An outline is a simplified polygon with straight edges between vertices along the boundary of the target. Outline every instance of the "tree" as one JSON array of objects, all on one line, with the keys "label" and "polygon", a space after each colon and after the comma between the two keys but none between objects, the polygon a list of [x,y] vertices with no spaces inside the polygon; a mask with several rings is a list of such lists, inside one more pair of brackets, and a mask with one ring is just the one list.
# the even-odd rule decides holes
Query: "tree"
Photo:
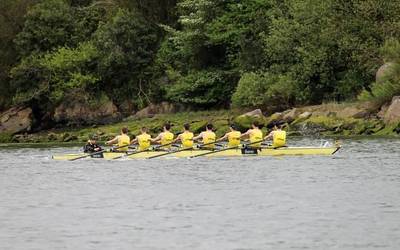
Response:
[{"label": "tree", "polygon": [[48,52],[59,47],[66,46],[76,46],[78,41],[74,39],[75,31],[76,33],[73,12],[69,5],[64,0],[47,0],[36,5],[31,9],[28,12],[23,30],[18,34],[15,40],[16,45],[19,52],[22,57],[26,57],[33,53],[39,53]]},{"label": "tree", "polygon": [[149,100],[149,96],[154,88],[151,86],[152,66],[157,49],[160,35],[159,30],[152,24],[147,22],[137,13],[126,10],[120,9],[114,17],[108,22],[102,25],[96,32],[93,40],[95,45],[100,53],[98,71],[104,82],[103,88],[117,104],[127,99],[133,99],[138,106],[146,104]]},{"label": "tree", "polygon": [[36,1],[28,0],[2,0],[0,3],[0,74],[0,110],[9,106],[12,100],[10,98],[13,94],[9,81],[8,72],[17,61],[17,53],[13,41],[22,28],[24,20],[23,18],[28,8],[36,3]]}]

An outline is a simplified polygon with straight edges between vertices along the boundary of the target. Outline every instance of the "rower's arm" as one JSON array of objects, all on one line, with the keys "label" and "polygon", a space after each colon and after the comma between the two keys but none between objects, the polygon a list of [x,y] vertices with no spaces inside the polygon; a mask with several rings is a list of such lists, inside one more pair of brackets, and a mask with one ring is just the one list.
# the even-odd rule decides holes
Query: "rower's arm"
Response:
[{"label": "rower's arm", "polygon": [[131,145],[137,143],[138,139],[137,141],[137,137],[130,142]]},{"label": "rower's arm", "polygon": [[113,139],[106,142],[107,145],[111,145],[119,143],[118,142],[118,136]]},{"label": "rower's arm", "polygon": [[156,138],[152,139],[149,140],[152,142],[157,142],[161,140],[162,139],[162,135],[160,133]]},{"label": "rower's arm", "polygon": [[173,143],[175,143],[181,140],[181,135],[178,135],[176,139],[173,140]]},{"label": "rower's arm", "polygon": [[242,138],[243,138],[250,135],[251,131],[252,130],[248,130],[248,131],[244,133],[239,137]]},{"label": "rower's arm", "polygon": [[264,139],[264,140],[268,140],[273,138],[273,136],[274,132],[273,131],[269,133]]},{"label": "rower's arm", "polygon": [[203,132],[198,135],[199,136],[193,137],[193,141],[195,141],[201,139],[202,139],[203,135]]},{"label": "rower's arm", "polygon": [[227,140],[229,133],[226,133],[224,136],[216,140],[217,142]]}]

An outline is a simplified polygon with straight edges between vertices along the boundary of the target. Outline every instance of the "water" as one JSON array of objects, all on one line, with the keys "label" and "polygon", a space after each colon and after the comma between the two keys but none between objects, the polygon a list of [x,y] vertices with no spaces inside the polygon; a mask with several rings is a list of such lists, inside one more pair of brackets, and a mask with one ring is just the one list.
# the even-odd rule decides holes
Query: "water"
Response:
[{"label": "water", "polygon": [[[54,161],[50,159],[51,154],[77,151],[77,148],[19,149],[4,148],[0,150],[0,249],[38,249],[42,250],[65,249],[272,249],[400,249],[400,140],[390,139],[373,139],[369,140],[345,140],[343,149],[333,156],[323,157],[301,157],[214,159],[170,159],[106,161],[90,159],[71,162]],[[302,139],[293,143],[300,145],[318,143]]]}]

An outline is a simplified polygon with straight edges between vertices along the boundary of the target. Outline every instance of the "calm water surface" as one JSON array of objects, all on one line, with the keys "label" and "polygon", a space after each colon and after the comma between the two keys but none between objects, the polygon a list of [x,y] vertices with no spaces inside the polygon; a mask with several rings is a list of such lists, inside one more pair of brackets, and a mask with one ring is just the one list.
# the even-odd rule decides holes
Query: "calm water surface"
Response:
[{"label": "calm water surface", "polygon": [[[48,250],[59,249],[255,249],[400,249],[400,140],[390,139],[373,139],[369,140],[345,140],[343,149],[333,156],[323,157],[305,157],[214,159],[170,159],[106,161],[90,159],[71,162],[53,161],[50,157],[54,153],[76,152],[79,148],[21,149],[0,148],[0,249]],[[300,145],[316,145],[320,143],[301,139],[293,143]]]}]

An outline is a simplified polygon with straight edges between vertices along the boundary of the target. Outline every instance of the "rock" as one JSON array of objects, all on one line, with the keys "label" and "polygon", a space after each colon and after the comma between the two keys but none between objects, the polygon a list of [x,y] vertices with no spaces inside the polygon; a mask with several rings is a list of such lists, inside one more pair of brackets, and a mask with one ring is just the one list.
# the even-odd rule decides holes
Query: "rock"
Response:
[{"label": "rock", "polygon": [[179,108],[173,104],[167,102],[163,102],[159,104],[151,104],[145,108],[135,113],[134,117],[137,118],[147,118],[152,117],[157,114],[168,114],[177,112]]},{"label": "rock", "polygon": [[359,118],[364,118],[369,115],[369,112],[359,109],[355,107],[349,106],[351,107],[347,107],[342,110],[338,110],[336,113],[336,116],[340,118],[356,118],[361,119]]},{"label": "rock", "polygon": [[379,83],[383,82],[386,74],[391,70],[394,65],[395,64],[391,62],[387,62],[389,63],[386,63],[379,68],[376,74],[376,82]]},{"label": "rock", "polygon": [[400,122],[400,96],[396,96],[394,97],[393,97],[392,101],[385,114],[384,119],[385,123],[388,124],[393,124],[399,122]]},{"label": "rock", "polygon": [[65,102],[56,108],[54,114],[54,118],[55,122],[64,124],[73,125],[85,125],[102,124],[106,124],[119,121],[121,120],[121,115],[118,111],[117,107],[110,101],[108,101],[97,106],[92,106],[85,102],[79,101],[70,103]]},{"label": "rock", "polygon": [[383,120],[387,111],[389,107],[389,104],[385,104],[379,109],[381,110],[377,113],[377,117]]},{"label": "rock", "polygon": [[284,114],[279,112],[276,112],[266,119],[266,124],[268,128],[272,128],[274,123],[279,123],[283,122],[283,120]]},{"label": "rock", "polygon": [[0,115],[0,133],[5,133],[14,134],[23,132],[27,132],[31,131],[32,126],[33,122],[33,116],[32,109],[28,107],[28,108],[15,107],[6,111]]},{"label": "rock", "polygon": [[47,139],[49,141],[57,141],[58,139],[58,138],[57,134],[50,132],[49,134],[48,132]]},{"label": "rock", "polygon": [[303,119],[307,119],[312,116],[312,113],[307,111],[302,113],[301,113],[298,118]]},{"label": "rock", "polygon": [[259,117],[259,118],[263,117],[263,113],[262,113],[261,109],[257,109],[252,111],[251,111],[244,114],[241,116],[255,117]]},{"label": "rock", "polygon": [[241,115],[235,118],[234,118],[233,122],[237,127],[239,130],[243,132],[249,130],[247,129],[251,128],[251,124],[256,120],[261,127],[264,126],[265,122],[264,117],[252,116]]},{"label": "rock", "polygon": [[79,138],[78,137],[74,135],[70,135],[69,133],[65,133],[64,135],[63,133],[62,140],[64,142],[68,142],[75,141]]},{"label": "rock", "polygon": [[287,122],[285,123],[290,123],[294,121],[297,117],[299,113],[299,112],[296,108],[292,108],[294,109],[288,110],[288,111],[284,113],[283,117],[283,121]]}]

